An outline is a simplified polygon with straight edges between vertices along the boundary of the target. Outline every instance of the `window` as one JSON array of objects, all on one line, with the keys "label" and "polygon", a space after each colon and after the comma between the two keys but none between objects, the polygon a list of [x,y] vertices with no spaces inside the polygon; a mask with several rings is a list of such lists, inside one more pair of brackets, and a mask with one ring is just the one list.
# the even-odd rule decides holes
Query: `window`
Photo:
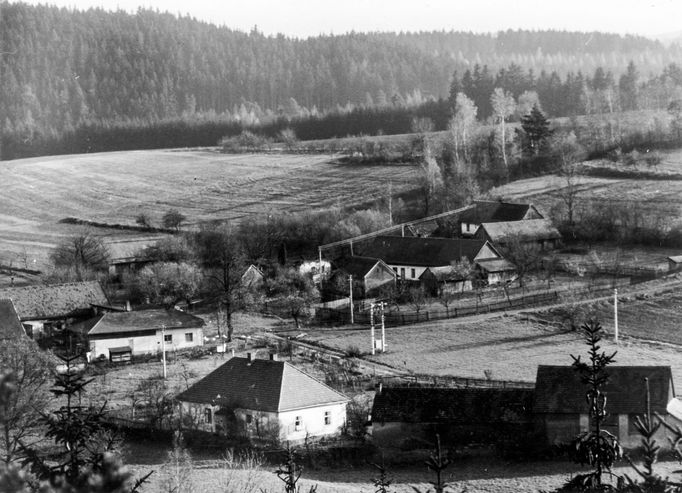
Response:
[{"label": "window", "polygon": [[324,424],[326,425],[330,425],[331,423],[331,412],[329,411],[325,411],[324,416]]},{"label": "window", "polygon": [[253,420],[253,416],[250,414],[246,414],[245,418],[246,424],[251,424]]},{"label": "window", "polygon": [[173,341],[173,339],[172,334],[165,334],[164,337],[164,342],[167,343],[172,343]]},{"label": "window", "polygon": [[400,268],[400,277],[404,279],[405,277],[405,268]]},{"label": "window", "polygon": [[302,417],[300,416],[296,416],[295,419],[294,427],[295,431],[300,431],[302,427]]},{"label": "window", "polygon": [[411,278],[413,278],[413,280],[416,276],[416,272],[415,268],[411,268]]},{"label": "window", "polygon": [[207,424],[211,424],[212,422],[212,409],[210,408],[205,408],[204,413],[205,421]]},{"label": "window", "polygon": [[398,271],[397,267],[394,267],[392,268],[395,273],[396,273],[397,275]]},{"label": "window", "polygon": [[185,341],[188,342],[193,342],[193,333],[185,333]]}]

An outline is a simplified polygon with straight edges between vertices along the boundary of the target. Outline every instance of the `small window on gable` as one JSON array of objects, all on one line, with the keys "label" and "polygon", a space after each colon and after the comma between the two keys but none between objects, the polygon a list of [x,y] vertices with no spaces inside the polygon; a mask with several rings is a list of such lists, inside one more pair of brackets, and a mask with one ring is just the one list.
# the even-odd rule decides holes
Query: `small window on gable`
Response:
[{"label": "small window on gable", "polygon": [[185,341],[188,342],[193,342],[193,333],[185,333]]},{"label": "small window on gable", "polygon": [[400,277],[404,279],[405,277],[405,268],[400,268]]},{"label": "small window on gable", "polygon": [[330,425],[331,423],[331,411],[325,411],[324,416],[324,424],[326,425]]},{"label": "small window on gable", "polygon": [[296,416],[295,419],[294,427],[295,431],[300,431],[302,428],[302,417],[300,416]]},{"label": "small window on gable", "polygon": [[247,424],[251,424],[253,420],[253,416],[250,414],[246,414],[245,419],[245,420]]},{"label": "small window on gable", "polygon": [[416,270],[413,268],[411,268],[411,278],[413,278],[413,280],[416,276]]},{"label": "small window on gable", "polygon": [[165,334],[164,337],[164,342],[168,343],[172,343],[173,339],[173,338],[172,334]]},{"label": "small window on gable", "polygon": [[204,412],[205,420],[205,421],[207,424],[211,424],[212,422],[212,409],[210,408],[205,408]]}]

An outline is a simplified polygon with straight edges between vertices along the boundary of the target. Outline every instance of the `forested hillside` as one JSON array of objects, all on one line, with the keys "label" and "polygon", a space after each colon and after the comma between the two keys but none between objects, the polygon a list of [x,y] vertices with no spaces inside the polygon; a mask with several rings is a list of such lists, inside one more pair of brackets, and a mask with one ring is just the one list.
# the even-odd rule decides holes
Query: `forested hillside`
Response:
[{"label": "forested hillside", "polygon": [[[78,151],[62,141],[77,138],[79,129],[157,125],[160,121],[210,122],[253,124],[280,116],[294,118],[359,107],[416,106],[435,98],[447,97],[454,72],[466,83],[465,75],[495,84],[501,68],[510,67],[505,78],[521,75],[524,81],[562,81],[594,73],[598,67],[618,78],[633,60],[643,78],[659,74],[682,54],[679,46],[665,47],[658,42],[641,37],[594,33],[507,31],[491,35],[454,32],[350,34],[297,39],[280,36],[265,36],[256,30],[245,33],[183,17],[146,10],[132,14],[94,9],[83,11],[0,2],[0,70],[3,85],[0,102],[4,157],[44,152]],[[548,109],[550,114],[562,113],[564,108]],[[486,106],[479,102],[482,116],[487,116]]]}]

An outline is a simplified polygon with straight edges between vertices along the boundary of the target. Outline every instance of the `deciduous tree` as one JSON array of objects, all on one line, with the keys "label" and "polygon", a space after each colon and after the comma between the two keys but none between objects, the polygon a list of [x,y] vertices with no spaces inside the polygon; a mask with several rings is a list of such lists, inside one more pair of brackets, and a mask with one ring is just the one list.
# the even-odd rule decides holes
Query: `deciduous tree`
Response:
[{"label": "deciduous tree", "polygon": [[500,132],[501,150],[504,164],[508,169],[508,164],[506,146],[507,141],[506,136],[506,119],[513,114],[516,106],[513,96],[499,87],[494,89],[490,99],[493,111],[493,118],[498,123]]}]

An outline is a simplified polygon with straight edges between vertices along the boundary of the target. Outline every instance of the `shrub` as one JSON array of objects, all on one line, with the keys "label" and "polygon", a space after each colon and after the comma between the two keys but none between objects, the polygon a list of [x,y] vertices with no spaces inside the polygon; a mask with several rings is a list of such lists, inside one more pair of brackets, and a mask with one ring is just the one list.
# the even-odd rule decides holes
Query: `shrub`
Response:
[{"label": "shrub", "polygon": [[360,348],[356,345],[349,345],[346,349],[345,353],[347,357],[360,357],[364,354],[363,353]]}]

